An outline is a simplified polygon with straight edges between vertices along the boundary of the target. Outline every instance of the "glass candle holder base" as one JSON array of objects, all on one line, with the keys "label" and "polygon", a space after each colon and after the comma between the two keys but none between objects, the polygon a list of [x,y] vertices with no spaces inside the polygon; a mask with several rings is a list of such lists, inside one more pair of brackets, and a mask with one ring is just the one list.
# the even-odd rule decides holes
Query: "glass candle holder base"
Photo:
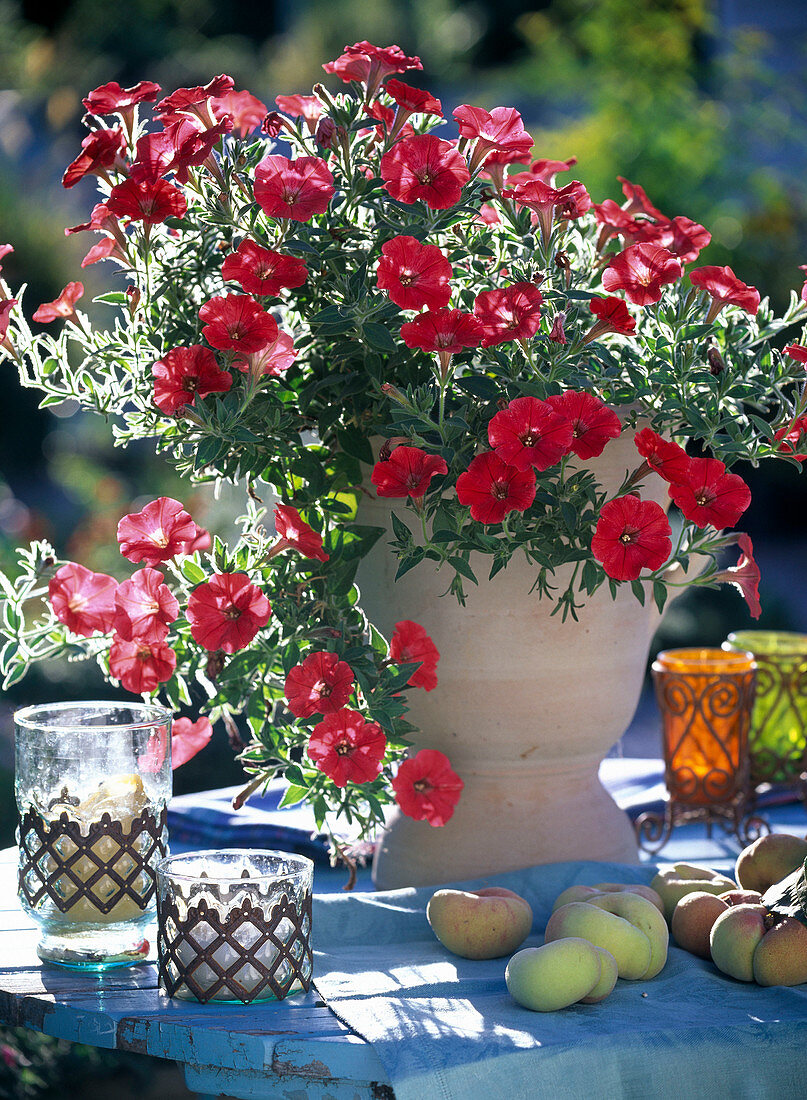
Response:
[{"label": "glass candle holder base", "polygon": [[50,928],[42,926],[37,952],[42,961],[76,970],[102,972],[110,969],[135,965],[146,961],[150,951],[150,944],[145,935],[149,923],[126,922],[119,924],[105,924],[95,929],[85,925],[79,930],[56,926]]},{"label": "glass candle holder base", "polygon": [[694,807],[672,799],[666,802],[663,814],[649,811],[642,814],[635,820],[634,827],[639,849],[650,854],[656,854],[666,845],[676,827],[697,822],[705,824],[707,837],[711,838],[713,826],[718,825],[726,835],[734,836],[742,847],[746,847],[764,834],[772,832],[769,823],[762,817],[753,812],[754,800],[742,796],[729,804]]},{"label": "glass candle holder base", "polygon": [[[310,987],[310,981],[308,986],[304,986],[300,980],[296,980],[289,988],[288,992],[279,996],[270,990],[265,990],[258,994],[250,997],[248,1003],[255,1004],[281,1000],[299,993],[305,993]],[[236,1005],[243,1008],[245,1002],[243,997],[230,994],[221,991],[210,998],[210,1002],[219,1005]],[[197,993],[182,982],[171,995],[173,998],[198,1003],[200,998]],[[253,981],[259,980],[257,974]]]}]

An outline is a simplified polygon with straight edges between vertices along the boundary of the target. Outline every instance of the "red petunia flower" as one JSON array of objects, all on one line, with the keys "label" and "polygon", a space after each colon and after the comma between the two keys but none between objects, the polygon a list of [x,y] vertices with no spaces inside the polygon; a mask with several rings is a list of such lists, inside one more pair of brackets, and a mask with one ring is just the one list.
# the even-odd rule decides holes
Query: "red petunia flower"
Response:
[{"label": "red petunia flower", "polygon": [[628,245],[634,243],[641,234],[642,224],[610,198],[599,204],[594,204],[592,208],[597,222],[602,226],[597,242],[597,251],[601,250],[609,239],[615,236],[622,236]]},{"label": "red petunia flower", "polygon": [[316,215],[324,213],[335,191],[333,176],[324,160],[316,157],[299,157],[294,160],[278,155],[271,155],[264,158],[255,169],[255,199],[267,215],[274,218],[284,218],[304,222]]},{"label": "red petunia flower", "polygon": [[201,332],[209,344],[220,350],[233,350],[243,354],[254,353],[277,338],[278,328],[276,321],[248,295],[229,294],[209,300],[199,309],[199,317],[205,324]]},{"label": "red petunia flower", "polygon": [[549,239],[553,225],[556,220],[574,220],[582,216],[592,205],[590,196],[581,182],[573,181],[560,189],[555,189],[537,178],[531,178],[503,191],[504,197],[512,197],[517,204],[531,209],[537,216],[542,238],[545,242]]},{"label": "red petunia flower", "polygon": [[533,283],[521,282],[503,288],[480,292],[474,303],[474,315],[482,326],[484,334],[481,343],[484,348],[515,340],[526,340],[531,338],[539,328],[543,295]]},{"label": "red petunia flower", "polygon": [[606,574],[616,580],[636,580],[644,568],[656,570],[666,562],[671,552],[671,529],[663,508],[654,501],[642,501],[635,493],[607,501],[602,507],[591,546],[593,556],[602,564]]},{"label": "red petunia flower", "polygon": [[359,712],[347,709],[326,716],[313,730],[307,748],[308,755],[320,771],[329,777],[337,787],[345,787],[349,782],[356,783],[372,782],[380,773],[386,748],[386,739],[379,725],[374,722],[367,722]]},{"label": "red petunia flower", "polygon": [[122,556],[135,563],[143,562],[146,567],[151,568],[180,554],[187,554],[197,538],[200,530],[180,502],[172,498],[160,497],[148,503],[140,512],[125,515],[118,523],[117,536]]},{"label": "red petunia flower", "polygon": [[235,358],[230,366],[257,378],[263,375],[278,377],[282,375],[296,359],[299,352],[294,346],[290,335],[280,330],[275,340],[253,353]]},{"label": "red petunia flower", "polygon": [[221,650],[231,654],[246,647],[271,617],[271,606],[263,592],[242,573],[214,574],[210,581],[200,584],[189,596],[186,615],[194,640],[209,651]]},{"label": "red petunia flower", "polygon": [[663,222],[667,221],[665,215],[651,203],[644,189],[639,185],[632,182],[619,175],[617,178],[622,185],[623,193],[627,201],[624,208],[630,213],[641,212],[656,220]]},{"label": "red petunia flower", "polygon": [[550,396],[546,399],[555,411],[567,418],[572,425],[573,435],[571,450],[583,460],[600,455],[608,441],[619,436],[621,429],[619,417],[598,398],[591,393],[568,390],[562,394]]},{"label": "red petunia flower", "polygon": [[125,254],[118,242],[114,238],[105,236],[101,240],[91,247],[83,259],[80,265],[82,269],[107,259],[114,259],[124,265],[128,262]]},{"label": "red petunia flower", "polygon": [[429,454],[416,447],[398,446],[390,455],[388,459],[377,461],[371,475],[371,483],[377,487],[378,496],[397,498],[407,497],[422,498],[428,490],[432,478],[436,475],[444,475],[449,471],[444,459],[437,455]]},{"label": "red petunia flower", "polygon": [[712,237],[710,232],[703,226],[684,216],[679,215],[659,226],[660,235],[657,242],[680,259],[682,264],[687,264],[695,261],[701,252],[711,241]]},{"label": "red petunia flower", "polygon": [[673,441],[665,439],[650,428],[645,428],[635,434],[634,442],[639,453],[646,461],[647,465],[669,483],[678,484],[686,480],[688,475],[690,459],[685,450]]},{"label": "red petunia flower", "polygon": [[243,138],[247,137],[250,133],[259,128],[268,111],[267,106],[250,92],[244,91],[230,91],[222,96],[211,98],[210,105],[214,118],[220,122],[226,115],[232,119],[233,131]]},{"label": "red petunia flower", "polygon": [[612,259],[602,275],[603,288],[609,293],[618,290],[624,290],[629,300],[636,305],[648,305],[658,302],[661,298],[663,285],[674,282],[681,277],[683,271],[680,261],[666,249],[654,244],[637,244],[629,247]]},{"label": "red petunia flower", "polygon": [[718,530],[734,526],[750,504],[751,496],[749,488],[740,476],[727,471],[723,462],[713,458],[690,458],[686,480],[671,486],[670,496],[686,518],[701,528],[711,525]]},{"label": "red petunia flower", "polygon": [[183,219],[187,211],[187,203],[184,195],[180,189],[162,178],[152,181],[129,178],[113,188],[106,201],[109,212],[119,218],[127,218],[133,221],[143,221],[146,226],[162,223],[172,217]]},{"label": "red petunia flower", "polygon": [[87,637],[97,632],[109,633],[113,628],[117,582],[106,574],[96,573],[77,563],[70,562],[59,568],[49,582],[48,589],[49,600],[54,614],[72,633]]},{"label": "red petunia flower", "polygon": [[413,114],[418,114],[442,117],[442,102],[427,91],[412,86],[394,78],[387,81],[385,85],[385,91],[397,104],[396,120],[390,135],[391,141],[398,134],[409,117]]},{"label": "red petunia flower", "polygon": [[546,402],[530,396],[525,396],[511,401],[508,406],[495,414],[488,426],[488,439],[491,447],[502,461],[522,472],[532,467],[540,471],[545,470],[559,461],[561,457],[569,452],[573,438],[572,424],[566,417],[558,413]]},{"label": "red petunia flower", "polygon": [[[0,261],[4,259],[8,255],[14,252],[14,248],[9,244],[2,244],[0,247]],[[2,266],[0,263],[0,271],[2,271]]]},{"label": "red petunia flower", "polygon": [[403,309],[419,310],[424,309],[437,310],[447,305],[451,295],[450,281],[452,274],[451,264],[438,247],[422,243],[415,238],[406,235],[395,237],[383,244],[377,272],[377,287],[386,291],[393,302]]},{"label": "red petunia flower", "polygon": [[573,156],[565,161],[539,158],[530,164],[528,171],[529,175],[553,187],[555,186],[555,177],[557,173],[568,171],[577,164],[577,158]]},{"label": "red petunia flower", "polygon": [[322,535],[316,531],[302,519],[298,511],[290,505],[277,504],[274,511],[275,529],[280,541],[272,548],[272,554],[279,552],[289,546],[297,550],[308,558],[324,561],[329,560],[329,555],[324,551]]},{"label": "red petunia flower", "polygon": [[[189,168],[205,164],[210,168],[210,159],[214,148],[223,136],[231,129],[232,123],[230,116],[225,114],[222,119],[209,127],[200,129],[197,122],[183,116],[177,116],[176,120],[167,123],[165,132],[166,151],[171,156],[166,169],[174,171],[178,182],[185,184],[189,181]],[[145,175],[138,167],[132,170],[131,176],[139,180],[144,179]],[[218,174],[218,167],[213,170]]]},{"label": "red petunia flower", "polygon": [[757,313],[760,303],[760,294],[756,289],[739,280],[730,267],[708,266],[692,270],[688,275],[693,285],[706,291],[712,299],[705,323],[711,323],[726,305],[735,305],[753,316]]},{"label": "red petunia flower", "polygon": [[178,601],[164,581],[164,574],[152,568],[147,567],[138,571],[130,578],[119,585],[115,594],[115,616],[113,626],[117,636],[126,641],[139,640],[149,642],[163,641],[167,636],[170,623],[176,620],[180,611]]},{"label": "red petunia flower", "polygon": [[792,344],[787,346],[786,345],[782,353],[807,366],[807,347],[796,344]]},{"label": "red petunia flower", "polygon": [[458,353],[467,347],[479,347],[483,333],[482,327],[473,315],[457,310],[444,308],[434,311],[427,311],[420,314],[412,321],[401,326],[401,336],[408,348],[419,348],[425,351],[433,351],[450,354]]},{"label": "red petunia flower", "polygon": [[554,315],[548,336],[548,339],[561,345],[566,345],[568,342],[565,332],[565,325],[566,315],[565,311],[558,311]]},{"label": "red petunia flower", "polygon": [[356,81],[365,85],[367,102],[372,101],[380,84],[386,77],[415,69],[419,70],[423,67],[420,58],[415,56],[409,57],[396,45],[385,47],[377,47],[364,40],[350,46],[346,46],[342,55],[334,61],[323,64],[324,72],[337,76],[345,82]]},{"label": "red petunia flower", "polygon": [[396,664],[419,663],[420,667],[414,671],[407,683],[409,687],[419,687],[428,692],[434,689],[438,682],[436,670],[440,655],[439,651],[427,631],[419,624],[410,620],[402,620],[396,624],[394,633],[390,642],[389,657]]},{"label": "red petunia flower", "polygon": [[583,339],[584,346],[607,332],[615,332],[626,335],[635,333],[636,323],[623,300],[616,297],[595,298],[589,302],[589,309],[598,319]]},{"label": "red petunia flower", "polygon": [[418,135],[401,140],[385,153],[380,162],[380,174],[389,196],[408,205],[422,199],[430,209],[446,209],[456,205],[470,176],[468,165],[452,143],[429,135]]},{"label": "red petunia flower", "polygon": [[453,111],[453,116],[459,127],[460,138],[476,142],[469,168],[473,172],[491,151],[503,152],[522,160],[528,159],[533,143],[531,135],[524,129],[522,117],[516,109],[511,107],[496,107],[490,112],[478,107],[462,105]]},{"label": "red petunia flower", "polygon": [[807,416],[801,416],[778,429],[773,438],[779,443],[778,450],[801,463],[807,460]]},{"label": "red petunia flower", "polygon": [[197,395],[203,398],[212,392],[226,392],[232,387],[232,375],[227,371],[220,369],[213,352],[201,345],[174,348],[153,365],[152,371],[154,378],[154,402],[166,415],[175,415],[184,405],[192,405]]},{"label": "red petunia flower", "polygon": [[84,294],[84,284],[76,281],[67,284],[56,299],[51,302],[40,305],[31,318],[37,323],[49,323],[58,319],[73,320],[76,316],[74,305]]},{"label": "red petunia flower", "polygon": [[123,88],[115,81],[102,85],[90,92],[82,102],[89,112],[98,116],[116,113],[123,114],[141,102],[153,102],[161,90],[158,84],[144,80],[130,88]]},{"label": "red petunia flower", "polygon": [[129,177],[143,183],[153,183],[169,173],[176,153],[175,146],[167,129],[159,132],[144,133],[137,141],[134,160],[129,171]]},{"label": "red petunia flower", "polygon": [[316,96],[294,94],[292,95],[279,95],[275,97],[275,102],[279,109],[290,116],[304,119],[310,134],[314,134],[316,130],[318,121],[323,113],[323,105]]},{"label": "red petunia flower", "polygon": [[261,247],[249,238],[240,243],[236,251],[226,256],[221,270],[223,279],[228,282],[237,282],[246,293],[262,297],[278,295],[282,289],[295,288],[304,284],[308,276],[308,270],[303,260]]},{"label": "red petunia flower", "polygon": [[531,467],[524,472],[506,463],[495,452],[489,451],[476,456],[471,462],[467,470],[457,480],[457,497],[461,504],[470,506],[472,518],[484,524],[500,523],[510,511],[525,511],[533,502],[536,490],[535,476]]},{"label": "red petunia flower", "polygon": [[204,749],[211,739],[213,734],[213,728],[209,719],[201,715],[194,724],[189,718],[182,717],[174,720],[172,724],[171,753],[172,770],[186,763]]},{"label": "red petunia flower", "polygon": [[11,298],[0,301],[0,348],[4,349],[13,355],[15,352],[10,339],[7,334],[10,321],[10,315],[12,310],[18,303],[17,299]]},{"label": "red petunia flower", "polygon": [[463,782],[451,767],[448,757],[438,750],[422,749],[412,758],[402,762],[392,782],[392,786],[398,806],[405,815],[416,820],[427,820],[430,825],[437,827],[445,825],[452,816],[464,786]]},{"label": "red petunia flower", "polygon": [[715,582],[733,584],[739,590],[746,601],[752,618],[758,619],[761,614],[761,607],[759,594],[760,570],[754,558],[752,540],[747,534],[740,532],[737,538],[741,553],[736,565],[714,574],[711,579]]},{"label": "red petunia flower", "polygon": [[306,719],[315,714],[329,714],[341,710],[348,702],[352,693],[355,677],[350,665],[340,660],[337,654],[323,651],[310,653],[300,664],[293,667],[286,678],[284,692],[289,710],[297,717]]},{"label": "red petunia flower", "polygon": [[111,129],[102,129],[94,131],[82,140],[81,145],[82,151],[78,156],[67,168],[61,182],[65,188],[71,188],[87,175],[91,173],[108,179],[108,171],[125,153],[125,136],[119,126]]},{"label": "red petunia flower", "polygon": [[176,653],[164,642],[126,641],[114,634],[109,653],[109,669],[111,676],[120,681],[122,688],[134,694],[143,694],[155,691],[159,684],[170,679],[176,669]]},{"label": "red petunia flower", "polygon": [[223,97],[234,90],[234,79],[224,74],[213,78],[207,85],[178,89],[155,106],[154,115],[166,125],[170,122],[176,120],[176,116],[186,116],[192,119],[197,119],[205,129],[215,123],[210,106],[212,100]]}]

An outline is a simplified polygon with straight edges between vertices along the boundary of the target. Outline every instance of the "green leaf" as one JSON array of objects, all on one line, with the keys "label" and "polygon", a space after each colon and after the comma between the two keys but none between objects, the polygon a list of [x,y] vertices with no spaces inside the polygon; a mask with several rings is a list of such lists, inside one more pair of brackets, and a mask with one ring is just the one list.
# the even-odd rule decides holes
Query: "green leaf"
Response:
[{"label": "green leaf", "polygon": [[469,580],[475,584],[479,584],[476,577],[468,562],[460,557],[456,556],[449,558],[449,564],[462,576]]},{"label": "green leaf", "polygon": [[363,326],[363,333],[368,342],[372,347],[381,352],[386,354],[393,353],[397,350],[397,345],[389,330],[383,325],[373,322],[366,322]]},{"label": "green leaf", "polygon": [[643,606],[645,602],[645,590],[643,584],[638,579],[632,581],[631,585],[634,595],[641,605]]},{"label": "green leaf", "polygon": [[187,580],[193,584],[198,584],[203,582],[206,577],[206,573],[196,562],[191,559],[186,559],[183,563],[181,569],[183,575]]},{"label": "green leaf", "polygon": [[294,784],[290,784],[287,788],[282,797],[279,804],[279,809],[286,806],[293,805],[305,800],[308,795],[308,788]]},{"label": "green leaf", "polygon": [[347,454],[368,465],[373,465],[374,461],[372,450],[366,435],[354,428],[338,429],[336,434],[339,445]]},{"label": "green leaf", "polygon": [[113,305],[128,305],[128,298],[125,292],[114,291],[102,294],[92,299],[93,303],[101,303]]},{"label": "green leaf", "polygon": [[409,544],[412,540],[412,535],[410,530],[406,524],[397,516],[395,512],[390,512],[394,535],[400,541]]},{"label": "green leaf", "polygon": [[668,593],[666,585],[661,581],[656,580],[653,584],[653,596],[659,613],[663,612],[667,599]]}]

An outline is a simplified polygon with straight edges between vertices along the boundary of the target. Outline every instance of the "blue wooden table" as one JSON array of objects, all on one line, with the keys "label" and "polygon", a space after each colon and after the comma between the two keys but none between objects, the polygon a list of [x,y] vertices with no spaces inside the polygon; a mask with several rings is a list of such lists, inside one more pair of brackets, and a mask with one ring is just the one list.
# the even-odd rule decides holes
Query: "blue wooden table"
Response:
[{"label": "blue wooden table", "polygon": [[371,1046],[344,1027],[314,991],[254,1006],[204,1006],[168,998],[158,990],[156,962],[114,970],[98,977],[42,964],[36,955],[37,929],[18,905],[16,884],[17,848],[0,851],[0,1023],[26,1027],[59,1038],[104,1048],[124,1050],[177,1060],[183,1066],[189,1088],[203,1094],[224,1094],[246,1100],[294,1096],[326,1100],[381,1100],[394,1097],[383,1068]]}]

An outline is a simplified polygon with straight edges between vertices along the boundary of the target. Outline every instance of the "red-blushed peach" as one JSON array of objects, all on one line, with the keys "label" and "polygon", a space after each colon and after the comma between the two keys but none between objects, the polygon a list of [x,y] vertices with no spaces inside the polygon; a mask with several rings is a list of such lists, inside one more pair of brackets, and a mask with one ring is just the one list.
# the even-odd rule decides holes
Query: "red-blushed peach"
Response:
[{"label": "red-blushed peach", "polygon": [[773,913],[769,919],[775,919],[776,923],[768,929],[754,952],[753,963],[754,981],[763,986],[786,986],[799,985],[807,981],[807,928],[801,921],[791,917],[778,918]]},{"label": "red-blushed peach", "polygon": [[807,855],[807,840],[790,834],[778,833],[771,833],[760,837],[741,852],[737,859],[735,872],[737,881],[742,888],[757,891],[762,894],[771,886],[779,882],[802,865]]},{"label": "red-blushed peach", "polygon": [[444,889],[436,891],[428,903],[426,913],[428,921],[439,941],[452,953],[468,959],[490,959],[512,954],[524,941],[531,931],[533,918],[531,906],[523,897],[505,888],[489,887],[474,891]]},{"label": "red-blushed peach", "polygon": [[758,891],[750,890],[737,889],[724,892],[718,896],[729,905],[750,904],[760,904],[762,901],[762,896]]},{"label": "red-blushed peach", "polygon": [[664,906],[664,914],[669,924],[678,901],[687,894],[696,891],[710,892],[716,895],[732,889],[736,889],[737,884],[732,880],[717,872],[705,867],[684,863],[678,863],[660,869],[649,885],[661,896]]},{"label": "red-blushed peach", "polygon": [[600,984],[602,973],[602,957],[595,946],[580,937],[566,937],[536,948],[522,949],[509,960],[505,972],[505,980],[509,993],[520,1005],[534,1011],[547,1012],[565,1008],[591,993]]},{"label": "red-blushed peach", "polygon": [[719,915],[712,927],[710,935],[710,947],[712,959],[719,970],[739,980],[749,982],[754,980],[754,954],[766,931],[766,909],[763,905],[742,904],[728,907],[725,912]]},{"label": "red-blushed peach", "polygon": [[[573,902],[559,908],[550,916],[545,933],[546,943],[569,937],[579,937],[610,952],[616,959],[619,977],[631,980],[641,979],[650,967],[652,951],[651,941],[645,933],[627,920],[598,906],[584,902]],[[599,900],[621,895],[598,895]],[[656,913],[655,908],[648,902],[644,902]]]},{"label": "red-blushed peach", "polygon": [[595,946],[595,950],[599,953],[601,961],[601,975],[600,980],[588,994],[580,999],[581,1004],[595,1004],[605,999],[614,989],[618,976],[618,968],[615,958],[610,952],[599,946]]},{"label": "red-blushed peach", "polygon": [[706,959],[711,958],[710,935],[712,927],[719,916],[729,908],[729,904],[723,896],[719,896],[703,891],[694,891],[681,898],[674,910],[671,923],[672,934],[679,947],[693,954]]}]

